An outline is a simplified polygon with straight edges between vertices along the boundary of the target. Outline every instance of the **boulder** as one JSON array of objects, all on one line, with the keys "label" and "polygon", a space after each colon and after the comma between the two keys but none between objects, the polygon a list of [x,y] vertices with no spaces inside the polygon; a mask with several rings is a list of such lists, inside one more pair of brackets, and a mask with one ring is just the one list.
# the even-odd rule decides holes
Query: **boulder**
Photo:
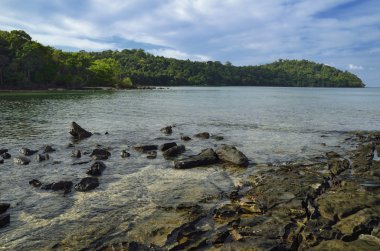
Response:
[{"label": "boulder", "polygon": [[108,159],[111,154],[108,150],[99,148],[98,149],[94,149],[90,155],[94,160],[104,160]]},{"label": "boulder", "polygon": [[158,146],[156,145],[137,145],[133,147],[136,151],[143,152],[151,151],[153,150],[157,150],[158,148]]},{"label": "boulder", "polygon": [[92,134],[92,133],[87,131],[80,126],[75,122],[72,122],[71,125],[70,133],[74,138],[78,139],[82,139],[87,138],[93,135]]},{"label": "boulder", "polygon": [[74,184],[70,181],[58,181],[60,182],[55,182],[41,186],[41,189],[46,190],[54,190],[52,191],[64,190],[65,193],[69,193],[70,192],[73,185]]},{"label": "boulder", "polygon": [[148,151],[147,154],[147,158],[150,159],[155,159],[157,156],[157,151]]},{"label": "boulder", "polygon": [[0,164],[3,164],[4,163],[4,159],[0,158]]},{"label": "boulder", "polygon": [[45,153],[51,153],[56,151],[56,149],[54,149],[51,145],[47,145],[43,147],[42,152]]},{"label": "boulder", "polygon": [[75,186],[75,190],[78,191],[83,192],[87,191],[92,190],[99,186],[99,182],[98,178],[94,177],[86,177],[81,180],[80,183],[76,184]]},{"label": "boulder", "polygon": [[169,135],[172,134],[172,126],[167,126],[159,130],[165,134]]},{"label": "boulder", "polygon": [[30,159],[26,158],[28,157],[21,156],[17,156],[19,157],[15,157],[13,160],[15,164],[24,165],[28,165],[30,163]]},{"label": "boulder", "polygon": [[216,153],[219,159],[225,162],[227,162],[240,166],[244,166],[244,167],[248,166],[248,159],[243,153],[238,150],[233,146],[227,145],[223,145],[216,149]]},{"label": "boulder", "polygon": [[106,166],[102,161],[96,161],[90,168],[86,173],[89,175],[94,176],[100,176],[104,170],[105,170]]},{"label": "boulder", "polygon": [[185,135],[186,136],[181,136],[181,140],[184,141],[189,141],[192,139],[190,137]]},{"label": "boulder", "polygon": [[209,139],[210,138],[210,134],[207,132],[203,132],[201,133],[195,134],[194,136],[198,138],[205,139]]},{"label": "boulder", "polygon": [[72,150],[71,157],[76,158],[80,158],[81,156],[81,151],[79,150],[74,150],[73,152]]},{"label": "boulder", "polygon": [[10,222],[10,214],[6,213],[2,213],[4,214],[0,214],[0,228],[7,226]]},{"label": "boulder", "polygon": [[39,154],[36,156],[36,160],[39,162],[46,161],[44,160],[49,160],[49,155],[47,154]]},{"label": "boulder", "polygon": [[3,159],[7,159],[11,158],[11,154],[7,153],[9,152],[4,152],[6,153],[1,154],[1,156]]},{"label": "boulder", "polygon": [[8,203],[0,203],[0,214],[5,213],[8,209],[10,206],[10,204]]},{"label": "boulder", "polygon": [[125,150],[123,150],[120,152],[120,156],[123,158],[125,158],[130,157],[130,153]]},{"label": "boulder", "polygon": [[179,146],[174,146],[164,151],[163,154],[164,158],[167,158],[165,159],[172,157],[174,157],[184,152],[185,152],[185,146],[183,145],[177,145]]},{"label": "boulder", "polygon": [[170,143],[165,143],[159,146],[159,150],[164,151],[165,151],[170,148],[178,145],[174,142],[168,142]]},{"label": "boulder", "polygon": [[27,148],[21,148],[19,151],[20,153],[26,156],[30,156],[38,152],[38,150],[31,150]]},{"label": "boulder", "polygon": [[184,169],[213,164],[217,163],[218,159],[217,155],[216,154],[212,148],[208,148],[208,149],[203,150],[197,155],[193,156],[183,159],[174,161],[174,168],[179,169]]},{"label": "boulder", "polygon": [[39,181],[40,180],[34,179],[30,181],[29,180],[29,184],[33,186],[34,187],[39,187],[43,184]]},{"label": "boulder", "polygon": [[3,148],[1,149],[0,150],[0,155],[2,155],[4,153],[8,152],[8,149]]}]

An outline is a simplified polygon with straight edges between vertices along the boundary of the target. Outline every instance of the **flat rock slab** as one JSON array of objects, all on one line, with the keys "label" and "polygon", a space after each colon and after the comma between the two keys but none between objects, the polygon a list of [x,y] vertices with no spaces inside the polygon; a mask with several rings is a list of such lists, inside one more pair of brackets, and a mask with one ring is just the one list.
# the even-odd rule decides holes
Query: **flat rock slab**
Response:
[{"label": "flat rock slab", "polygon": [[185,159],[179,160],[174,161],[174,168],[179,169],[184,169],[202,166],[218,163],[218,158],[216,154],[213,149],[209,148],[204,150],[200,153],[199,154]]}]

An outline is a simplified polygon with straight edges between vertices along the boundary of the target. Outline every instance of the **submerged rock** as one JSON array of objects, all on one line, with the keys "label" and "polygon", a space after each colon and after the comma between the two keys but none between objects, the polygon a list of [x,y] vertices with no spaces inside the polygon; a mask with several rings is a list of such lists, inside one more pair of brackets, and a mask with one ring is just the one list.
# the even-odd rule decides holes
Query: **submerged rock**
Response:
[{"label": "submerged rock", "polygon": [[156,150],[158,149],[158,145],[137,145],[133,147],[136,151],[142,152],[153,151],[151,150]]},{"label": "submerged rock", "polygon": [[157,156],[157,151],[148,151],[147,154],[147,158],[150,159],[155,159]]},{"label": "submerged rock", "polygon": [[49,158],[50,158],[48,154],[39,154],[36,156],[36,160],[39,162],[46,161],[44,160],[49,160]]},{"label": "submerged rock", "polygon": [[1,154],[1,157],[4,159],[10,159],[11,158],[11,154],[7,153],[9,152],[4,152],[6,153]]},{"label": "submerged rock", "polygon": [[211,138],[215,140],[219,141],[224,139],[224,137],[219,135],[212,135]]},{"label": "submerged rock", "polygon": [[179,169],[184,169],[213,164],[217,163],[218,159],[217,155],[216,154],[212,148],[208,148],[208,149],[203,150],[197,155],[189,157],[188,158],[174,161],[174,168]]},{"label": "submerged rock", "polygon": [[174,146],[164,151],[163,154],[164,158],[169,158],[174,157],[182,153],[186,150],[184,145],[179,145],[177,146],[178,145]]},{"label": "submerged rock", "polygon": [[78,139],[82,139],[87,138],[93,135],[92,134],[92,133],[88,131],[87,131],[80,126],[75,122],[72,122],[71,125],[70,133],[74,138]]},{"label": "submerged rock", "polygon": [[101,161],[96,161],[90,168],[86,173],[89,175],[94,176],[100,176],[105,169],[106,169],[106,165]]},{"label": "submerged rock", "polygon": [[34,187],[39,187],[43,184],[39,181],[40,180],[34,179],[30,181],[29,180],[29,184],[33,186]]},{"label": "submerged rock", "polygon": [[46,190],[54,190],[52,191],[64,190],[65,194],[70,192],[73,185],[73,182],[69,181],[58,181],[60,182],[55,182],[41,186],[41,189]]},{"label": "submerged rock", "polygon": [[19,157],[15,157],[13,160],[15,164],[24,165],[28,165],[30,163],[30,159],[26,158],[28,157],[21,156],[17,156]]},{"label": "submerged rock", "polygon": [[172,134],[172,126],[167,126],[159,130],[165,134],[169,135]]},{"label": "submerged rock", "polygon": [[189,141],[192,139],[190,137],[185,135],[186,136],[181,136],[181,140],[184,141]]},{"label": "submerged rock", "polygon": [[0,214],[5,213],[8,209],[10,206],[10,204],[8,203],[0,203]]},{"label": "submerged rock", "polygon": [[195,134],[194,136],[198,138],[205,139],[209,139],[210,138],[210,134],[207,132],[203,132],[201,133]]},{"label": "submerged rock", "polygon": [[76,184],[75,186],[75,190],[78,191],[83,192],[87,191],[92,190],[99,186],[99,182],[98,178],[92,177],[86,177],[81,180],[80,183]]},{"label": "submerged rock", "polygon": [[72,150],[71,157],[76,158],[80,158],[81,156],[81,151],[79,150],[74,150],[73,152]]},{"label": "submerged rock", "polygon": [[0,164],[3,164],[4,163],[4,159],[0,158]]},{"label": "submerged rock", "polygon": [[165,151],[170,148],[176,146],[177,146],[176,142],[168,142],[170,143],[165,143],[159,146],[159,150],[164,151]]},{"label": "submerged rock", "polygon": [[19,151],[20,153],[26,156],[30,156],[38,152],[38,150],[31,150],[27,148],[21,148]]},{"label": "submerged rock", "polygon": [[108,159],[111,155],[111,154],[108,150],[104,149],[97,148],[99,149],[94,149],[90,155],[90,157],[91,157],[95,160],[104,160]]},{"label": "submerged rock", "polygon": [[125,158],[130,157],[130,153],[125,150],[123,150],[120,152],[120,156],[123,158]]},{"label": "submerged rock", "polygon": [[2,213],[4,214],[0,214],[0,228],[7,226],[9,223],[10,225],[10,214],[8,213]]},{"label": "submerged rock", "polygon": [[8,151],[8,149],[3,148],[1,149],[0,150],[0,155],[4,153],[7,153]]},{"label": "submerged rock", "polygon": [[43,150],[42,148],[43,153],[51,153],[56,151],[56,149],[54,149],[51,145],[47,145],[43,147]]},{"label": "submerged rock", "polygon": [[248,166],[248,159],[241,151],[237,150],[234,146],[226,145],[222,145],[222,146],[216,149],[216,153],[219,159],[223,161],[227,162],[240,166],[244,166],[244,167]]}]

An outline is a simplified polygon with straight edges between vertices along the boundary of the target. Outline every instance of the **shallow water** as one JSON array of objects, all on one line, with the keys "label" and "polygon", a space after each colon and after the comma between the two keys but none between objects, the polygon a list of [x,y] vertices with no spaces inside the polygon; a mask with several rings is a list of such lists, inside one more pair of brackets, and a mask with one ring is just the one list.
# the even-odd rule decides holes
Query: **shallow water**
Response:
[{"label": "shallow water", "polygon": [[[8,148],[13,157],[18,155],[18,149],[24,146],[38,150],[45,144],[52,144],[57,150],[48,162],[38,163],[34,160],[27,166],[16,166],[8,159],[0,168],[0,202],[11,202],[11,225],[0,229],[0,250],[29,250],[57,248],[75,250],[104,241],[115,240],[136,240],[161,244],[166,233],[186,220],[186,215],[161,209],[185,202],[198,202],[205,209],[213,207],[222,193],[228,191],[245,176],[253,173],[265,163],[281,163],[289,161],[305,161],[331,150],[341,153],[345,150],[341,146],[349,130],[379,130],[380,120],[380,88],[348,89],[234,87],[212,88],[179,87],[162,90],[139,90],[108,92],[64,92],[56,93],[8,94],[0,93],[1,123],[0,148]],[[148,160],[145,156],[130,149],[134,144],[149,143],[161,144],[170,140],[158,130],[164,126],[176,124],[173,135],[167,137],[179,142],[180,133],[191,136],[196,133],[206,131],[226,137],[223,141],[195,139],[186,143],[186,155],[196,154],[202,149],[225,143],[235,145],[249,157],[251,164],[248,169],[226,168],[219,165],[188,170],[173,170],[171,161],[164,160],[160,154],[156,160]],[[72,141],[68,131],[70,121],[76,121],[85,128],[97,134],[76,144],[76,148],[90,152],[98,144],[111,149],[112,157],[106,161],[107,168],[100,180],[100,186],[92,192],[86,193],[72,192],[64,197],[61,192],[42,191],[29,186],[28,181],[36,178],[45,183],[63,180],[70,180],[77,184],[91,164],[72,165],[76,160],[70,158],[71,149],[65,147]],[[120,159],[119,153],[121,149],[129,149],[132,158]],[[80,161],[89,160],[89,156],[83,156]]]}]

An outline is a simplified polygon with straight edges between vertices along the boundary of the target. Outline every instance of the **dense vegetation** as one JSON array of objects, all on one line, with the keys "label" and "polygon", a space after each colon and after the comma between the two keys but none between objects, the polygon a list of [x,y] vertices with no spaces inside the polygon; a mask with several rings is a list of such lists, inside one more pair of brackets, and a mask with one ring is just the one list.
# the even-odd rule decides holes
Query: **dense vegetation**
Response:
[{"label": "dense vegetation", "polygon": [[319,87],[364,87],[362,81],[352,73],[344,72],[329,66],[304,60],[282,60],[269,64],[257,66],[234,66],[228,62],[224,64],[220,62],[193,62],[189,60],[180,60],[152,55],[141,50],[132,50],[93,52],[66,52],[35,42],[26,32],[14,30],[9,32],[0,30],[0,88],[5,89],[61,88],[79,88],[85,86],[104,86],[131,87],[135,85],[154,85],[159,86],[190,85],[210,85],[223,86],[227,85],[242,86],[296,86]]}]

